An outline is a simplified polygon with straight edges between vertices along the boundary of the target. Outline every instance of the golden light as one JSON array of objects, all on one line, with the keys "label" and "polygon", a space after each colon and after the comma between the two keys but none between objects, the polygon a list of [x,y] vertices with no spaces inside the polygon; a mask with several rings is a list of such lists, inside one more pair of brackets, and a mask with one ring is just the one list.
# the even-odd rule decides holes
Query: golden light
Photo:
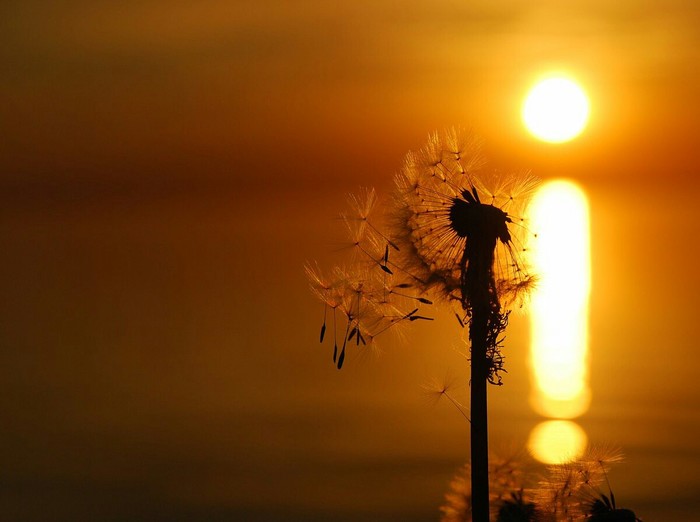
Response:
[{"label": "golden light", "polygon": [[583,429],[574,422],[561,420],[550,420],[538,424],[533,430],[528,441],[528,450],[538,460],[546,464],[560,464],[574,460],[583,455],[587,445],[587,436]]},{"label": "golden light", "polygon": [[588,385],[588,304],[590,289],[589,211],[585,193],[572,182],[559,180],[545,183],[535,195],[530,210],[530,218],[537,237],[533,255],[534,270],[540,278],[531,299],[531,366],[534,378],[534,387],[531,399],[534,410],[546,417],[574,419],[587,410],[590,402],[590,391]]},{"label": "golden light", "polygon": [[583,130],[588,120],[590,110],[588,99],[582,88],[573,80],[563,77],[550,77],[539,82],[530,90],[523,105],[522,116],[525,126],[536,137],[546,142],[557,143],[568,141],[579,135]]}]

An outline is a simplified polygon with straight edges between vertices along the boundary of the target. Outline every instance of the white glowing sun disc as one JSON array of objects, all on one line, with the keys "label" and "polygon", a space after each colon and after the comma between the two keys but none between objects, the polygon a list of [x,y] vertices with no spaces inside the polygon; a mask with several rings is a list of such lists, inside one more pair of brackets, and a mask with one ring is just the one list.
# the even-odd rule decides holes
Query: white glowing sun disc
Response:
[{"label": "white glowing sun disc", "polygon": [[582,88],[576,83],[568,78],[558,77],[552,77],[541,81],[532,88],[525,99],[522,111],[522,117],[526,127],[534,136],[546,142],[557,143],[568,141],[579,135],[587,123],[590,111],[588,98]]}]

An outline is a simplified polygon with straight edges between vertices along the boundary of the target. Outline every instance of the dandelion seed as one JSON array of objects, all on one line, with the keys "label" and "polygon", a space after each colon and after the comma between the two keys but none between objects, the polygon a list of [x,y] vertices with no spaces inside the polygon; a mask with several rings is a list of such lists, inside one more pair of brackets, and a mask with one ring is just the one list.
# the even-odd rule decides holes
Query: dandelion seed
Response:
[{"label": "dandelion seed", "polygon": [[322,276],[321,272],[317,265],[313,266],[308,264],[305,267],[305,271],[310,282],[312,290],[324,304],[324,308],[323,321],[320,332],[320,342],[323,343],[325,337],[327,316],[327,311],[329,307],[333,309],[335,316],[335,310],[340,304],[339,300],[336,300],[333,294],[333,286],[331,282]]},{"label": "dandelion seed", "polygon": [[427,397],[431,403],[435,404],[444,397],[452,404],[465,419],[469,423],[471,422],[465,408],[453,395],[451,390],[455,379],[447,377],[441,381],[433,380],[423,386]]}]

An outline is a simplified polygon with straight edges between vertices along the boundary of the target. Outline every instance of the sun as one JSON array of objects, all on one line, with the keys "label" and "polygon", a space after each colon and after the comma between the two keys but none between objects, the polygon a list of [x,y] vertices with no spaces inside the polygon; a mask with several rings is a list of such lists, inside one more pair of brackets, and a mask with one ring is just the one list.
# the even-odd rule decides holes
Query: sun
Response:
[{"label": "sun", "polygon": [[590,110],[588,98],[583,90],[576,82],[564,77],[550,77],[539,82],[529,91],[522,108],[522,119],[528,130],[536,137],[541,140],[552,143],[559,143],[568,141],[579,135],[585,127],[588,120]]}]

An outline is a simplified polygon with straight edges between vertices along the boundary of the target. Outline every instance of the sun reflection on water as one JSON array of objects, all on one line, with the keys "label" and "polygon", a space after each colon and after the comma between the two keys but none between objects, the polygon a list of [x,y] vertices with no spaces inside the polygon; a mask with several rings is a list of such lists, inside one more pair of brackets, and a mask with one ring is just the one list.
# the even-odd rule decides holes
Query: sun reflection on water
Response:
[{"label": "sun reflection on water", "polygon": [[571,461],[582,456],[587,446],[587,436],[584,430],[575,422],[564,420],[550,420],[539,423],[532,431],[528,443],[528,450],[540,461],[546,464],[559,464]]},{"label": "sun reflection on water", "polygon": [[[533,255],[533,262],[539,281],[532,297],[531,318],[531,367],[533,374],[532,406],[536,412],[548,418],[561,419],[573,419],[586,412],[590,404],[591,394],[588,384],[588,304],[590,289],[590,260],[589,213],[586,195],[580,187],[570,181],[556,180],[544,184],[535,195],[530,212],[530,220],[538,235]],[[536,457],[543,462],[554,463],[553,451],[560,451],[560,459],[567,459],[585,448],[586,435],[578,425],[573,422],[554,424],[550,421],[538,425],[531,435],[530,447]]]}]

